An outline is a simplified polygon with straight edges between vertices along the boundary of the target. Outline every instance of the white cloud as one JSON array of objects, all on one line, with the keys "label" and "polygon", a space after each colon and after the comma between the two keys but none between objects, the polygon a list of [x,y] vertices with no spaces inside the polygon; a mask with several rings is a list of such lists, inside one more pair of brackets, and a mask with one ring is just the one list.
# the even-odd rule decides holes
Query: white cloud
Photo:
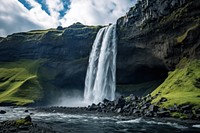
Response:
[{"label": "white cloud", "polygon": [[29,12],[22,4],[15,0],[11,0],[7,1],[7,0],[5,1],[1,1],[0,8],[0,36],[4,36],[10,34],[14,32],[25,31],[32,29],[41,28],[41,25],[36,22],[35,20],[30,18],[29,15],[30,15]]},{"label": "white cloud", "polygon": [[67,12],[63,19],[61,19],[61,22],[63,26],[67,26],[75,22],[80,22],[84,24],[93,25],[102,24],[115,23],[118,17],[122,16],[127,12],[129,8],[133,6],[135,2],[134,0],[71,0],[70,10]]},{"label": "white cloud", "polygon": [[76,22],[80,22],[84,24],[90,25],[107,24],[111,22],[115,22],[119,17],[124,15],[128,10],[134,4],[133,0],[70,0],[70,4],[69,9],[66,13],[64,17],[60,18],[60,11],[64,10],[63,0],[45,0],[46,5],[50,13],[50,15],[42,9],[42,5],[34,0],[26,0],[32,8],[29,10],[22,4],[17,0],[2,0],[0,6],[0,36],[5,36],[12,33],[26,31],[36,29],[45,29],[55,27],[59,26],[57,25],[68,26]]},{"label": "white cloud", "polygon": [[40,25],[43,25],[41,26],[45,28],[49,28],[56,27],[58,24],[59,26],[59,23],[56,17],[55,19],[55,16],[52,16],[48,14],[43,10],[42,9],[41,5],[34,0],[26,0],[32,7],[29,11],[30,15],[31,15],[30,17],[35,19]]},{"label": "white cloud", "polygon": [[64,6],[62,0],[46,0],[46,3],[50,12],[51,16],[57,19],[59,19],[60,13],[58,13],[64,9]]}]

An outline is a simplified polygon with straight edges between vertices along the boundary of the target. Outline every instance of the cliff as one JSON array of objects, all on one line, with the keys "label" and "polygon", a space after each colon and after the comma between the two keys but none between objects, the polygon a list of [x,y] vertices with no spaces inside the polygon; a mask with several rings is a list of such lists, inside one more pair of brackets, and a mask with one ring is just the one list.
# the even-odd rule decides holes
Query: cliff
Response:
[{"label": "cliff", "polygon": [[56,29],[40,30],[21,33],[16,33],[8,36],[0,41],[0,91],[0,102],[5,105],[6,104],[10,105],[14,104],[21,105],[32,103],[37,101],[41,104],[45,103],[45,104],[59,98],[62,94],[72,90],[79,90],[83,91],[84,83],[88,60],[88,57],[94,40],[97,32],[102,26],[87,26],[77,23],[66,28],[59,27]]},{"label": "cliff", "polygon": [[199,58],[200,29],[200,24],[199,26],[200,18],[199,20],[200,12],[200,2],[197,0],[167,0],[169,1],[161,0],[141,0],[133,7],[130,10],[125,16],[120,18],[117,22],[118,34],[118,56],[117,60],[118,66],[118,73],[124,72],[123,77],[127,77],[125,80],[122,76],[117,77],[119,83],[124,83],[125,81],[129,84],[136,83],[140,83],[154,80],[163,79],[167,78],[167,72],[174,70],[176,66],[183,57],[192,58]]}]

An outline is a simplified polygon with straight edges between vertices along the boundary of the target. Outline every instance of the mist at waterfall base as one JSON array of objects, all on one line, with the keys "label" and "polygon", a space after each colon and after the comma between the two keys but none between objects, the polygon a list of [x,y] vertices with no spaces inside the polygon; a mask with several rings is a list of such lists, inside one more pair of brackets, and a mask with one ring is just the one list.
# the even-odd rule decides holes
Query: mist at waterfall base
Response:
[{"label": "mist at waterfall base", "polygon": [[100,29],[96,36],[96,38],[93,44],[89,59],[89,61],[86,75],[85,79],[85,83],[84,94],[80,91],[73,89],[69,91],[63,92],[62,94],[53,105],[65,106],[70,107],[78,107],[86,106],[93,103],[98,103],[103,101],[103,99],[113,100],[115,99],[116,81],[116,56],[117,52],[116,47],[116,26],[117,25],[114,24],[107,26]]}]

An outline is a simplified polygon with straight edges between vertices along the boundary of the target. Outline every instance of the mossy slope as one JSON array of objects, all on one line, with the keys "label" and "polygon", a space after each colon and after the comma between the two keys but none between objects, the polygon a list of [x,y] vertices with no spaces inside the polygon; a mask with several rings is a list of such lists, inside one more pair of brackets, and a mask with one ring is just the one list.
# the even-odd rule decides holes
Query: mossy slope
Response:
[{"label": "mossy slope", "polygon": [[191,104],[195,106],[193,107],[200,107],[200,60],[194,59],[196,60],[182,59],[173,72],[170,72],[168,78],[154,91],[152,93],[153,96],[157,94],[158,94],[157,98],[153,100],[153,103],[156,103],[163,97],[167,98],[169,100],[166,102],[164,102],[160,105],[163,107],[169,107],[174,105],[175,104],[180,105]]},{"label": "mossy slope", "polygon": [[0,67],[0,102],[1,104],[18,105],[24,105],[32,103],[36,100],[40,99],[40,98],[42,94],[42,89],[39,83],[37,73],[38,68],[41,61],[37,60],[18,60],[20,61],[10,62],[0,62],[1,66]]}]

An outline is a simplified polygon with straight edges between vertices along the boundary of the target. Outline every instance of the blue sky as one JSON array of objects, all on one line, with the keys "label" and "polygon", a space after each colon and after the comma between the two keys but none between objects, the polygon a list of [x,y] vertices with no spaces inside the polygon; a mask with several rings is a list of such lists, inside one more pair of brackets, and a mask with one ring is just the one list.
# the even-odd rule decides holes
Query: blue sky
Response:
[{"label": "blue sky", "polygon": [[118,18],[124,15],[129,9],[131,7],[135,4],[135,0],[2,0],[0,6],[0,36],[6,36],[13,33],[26,31],[38,29],[43,29],[54,28],[60,25],[66,27],[76,22],[80,22],[87,25],[105,25],[109,23],[115,23]]}]

